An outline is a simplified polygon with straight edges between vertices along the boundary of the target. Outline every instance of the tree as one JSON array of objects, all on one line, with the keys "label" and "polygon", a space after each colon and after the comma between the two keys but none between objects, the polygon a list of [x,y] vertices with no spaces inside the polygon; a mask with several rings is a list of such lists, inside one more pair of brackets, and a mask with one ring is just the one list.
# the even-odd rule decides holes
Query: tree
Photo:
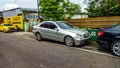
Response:
[{"label": "tree", "polygon": [[116,0],[117,4],[114,6],[110,8],[111,13],[113,14],[111,15],[120,16],[120,10],[119,12],[120,6],[120,0]]},{"label": "tree", "polygon": [[65,20],[70,18],[75,15],[73,14],[75,13],[80,13],[81,12],[80,8],[81,9],[79,5],[72,3],[68,0],[40,0],[40,5],[39,3],[40,7],[40,13],[44,18],[44,20]]},{"label": "tree", "polygon": [[98,0],[89,1],[91,0],[87,1],[88,3],[88,7],[86,9],[89,15],[90,16],[94,17],[98,15],[99,13],[98,14],[99,8],[98,6],[99,4]]},{"label": "tree", "polygon": [[107,16],[113,16],[120,15],[120,13],[119,8],[120,8],[118,0],[92,0],[88,2],[88,7],[86,8],[87,12],[88,10],[89,16],[94,17]]}]

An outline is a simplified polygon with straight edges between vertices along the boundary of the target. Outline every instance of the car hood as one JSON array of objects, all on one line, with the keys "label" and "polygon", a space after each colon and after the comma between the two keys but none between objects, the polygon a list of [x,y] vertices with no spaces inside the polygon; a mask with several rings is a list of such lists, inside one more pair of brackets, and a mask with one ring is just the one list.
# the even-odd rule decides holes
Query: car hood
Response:
[{"label": "car hood", "polygon": [[82,35],[86,33],[88,33],[88,31],[79,29],[72,28],[70,29],[63,29],[66,31],[74,33],[79,34],[81,35],[82,33]]}]

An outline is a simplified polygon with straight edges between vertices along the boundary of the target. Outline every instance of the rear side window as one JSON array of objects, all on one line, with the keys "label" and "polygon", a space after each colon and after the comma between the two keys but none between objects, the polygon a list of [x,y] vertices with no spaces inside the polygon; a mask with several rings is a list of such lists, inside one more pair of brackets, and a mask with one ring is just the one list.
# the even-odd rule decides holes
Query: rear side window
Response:
[{"label": "rear side window", "polygon": [[46,22],[42,24],[41,23],[40,27],[48,28],[48,22]]},{"label": "rear side window", "polygon": [[50,22],[46,22],[42,24],[41,23],[40,27],[49,28],[49,29],[53,29],[57,28],[56,25]]}]

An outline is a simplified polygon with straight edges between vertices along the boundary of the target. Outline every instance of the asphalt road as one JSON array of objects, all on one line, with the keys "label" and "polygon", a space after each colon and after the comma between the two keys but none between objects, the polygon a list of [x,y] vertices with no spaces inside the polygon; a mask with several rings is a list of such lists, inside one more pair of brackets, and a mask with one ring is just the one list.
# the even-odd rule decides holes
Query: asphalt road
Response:
[{"label": "asphalt road", "polygon": [[120,58],[118,57],[107,56],[85,51],[79,50],[73,47],[69,47],[62,45],[64,44],[54,42],[46,41],[42,41],[38,42],[38,41],[32,39],[28,39],[20,37],[14,36],[8,34],[2,33],[0,31],[0,68],[120,68]]}]

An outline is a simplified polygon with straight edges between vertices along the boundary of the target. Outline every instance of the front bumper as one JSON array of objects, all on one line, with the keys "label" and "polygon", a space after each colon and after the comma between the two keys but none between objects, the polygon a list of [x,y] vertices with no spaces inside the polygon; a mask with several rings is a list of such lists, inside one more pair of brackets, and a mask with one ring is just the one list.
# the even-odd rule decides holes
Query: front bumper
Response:
[{"label": "front bumper", "polygon": [[88,39],[84,39],[86,40],[75,40],[75,45],[77,46],[82,45],[88,42]]},{"label": "front bumper", "polygon": [[16,30],[14,29],[9,29],[10,32],[14,32]]},{"label": "front bumper", "polygon": [[8,28],[10,29],[6,29],[3,31],[8,32],[14,32],[16,30],[13,28]]},{"label": "front bumper", "polygon": [[75,45],[77,46],[82,45],[88,42],[88,41],[90,37],[89,35],[89,37],[81,39],[77,38],[73,38],[75,39]]}]

